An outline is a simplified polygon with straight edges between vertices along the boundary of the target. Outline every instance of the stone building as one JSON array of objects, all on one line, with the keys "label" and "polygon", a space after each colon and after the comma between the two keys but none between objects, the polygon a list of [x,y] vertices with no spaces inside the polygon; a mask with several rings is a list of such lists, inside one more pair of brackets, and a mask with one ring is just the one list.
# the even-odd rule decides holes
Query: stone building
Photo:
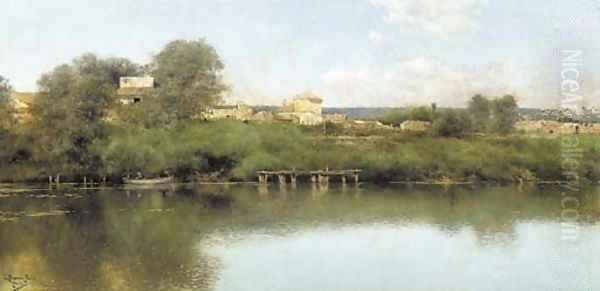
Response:
[{"label": "stone building", "polygon": [[426,132],[432,129],[432,123],[427,121],[408,120],[401,123],[400,127],[402,131],[411,132]]},{"label": "stone building", "polygon": [[230,119],[245,121],[252,120],[254,116],[254,110],[250,107],[246,105],[238,103],[234,105],[222,105],[216,106],[209,108],[206,112],[202,114],[202,118],[207,120]]},{"label": "stone building", "polygon": [[154,78],[150,77],[121,77],[119,87],[117,94],[119,101],[123,104],[130,104],[140,102],[143,100],[144,96],[151,92],[155,85]]},{"label": "stone building", "polygon": [[380,129],[393,130],[393,127],[382,123],[380,121],[372,120],[352,120],[350,121],[345,123],[344,126],[348,128],[360,130],[371,129]]},{"label": "stone building", "polygon": [[252,116],[252,120],[262,122],[270,122],[274,120],[274,115],[272,112],[264,111],[259,111]]},{"label": "stone building", "polygon": [[294,96],[292,100],[284,102],[275,117],[276,120],[292,122],[297,124],[313,126],[323,123],[322,108],[322,104],[323,100],[312,92],[307,92]]},{"label": "stone building", "polygon": [[323,119],[325,122],[338,123],[343,123],[347,120],[347,116],[345,114],[337,113],[332,113],[330,114],[324,114],[322,115]]},{"label": "stone building", "polygon": [[313,113],[301,112],[280,112],[275,115],[275,120],[286,122],[296,123],[297,124],[311,126],[315,126],[323,123],[323,119],[322,116]]}]

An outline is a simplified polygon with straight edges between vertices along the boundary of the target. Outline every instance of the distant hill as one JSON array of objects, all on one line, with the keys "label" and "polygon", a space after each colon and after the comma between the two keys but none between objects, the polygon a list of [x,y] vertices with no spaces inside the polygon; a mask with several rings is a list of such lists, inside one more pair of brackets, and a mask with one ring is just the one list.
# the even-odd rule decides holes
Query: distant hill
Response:
[{"label": "distant hill", "polygon": [[[337,113],[344,114],[350,119],[361,119],[365,120],[382,118],[387,113],[393,110],[399,110],[406,109],[406,107],[323,107],[323,113],[327,114]],[[544,113],[542,109],[532,108],[520,108],[519,112],[522,116],[526,116],[531,119],[535,120],[544,118]],[[276,112],[279,107],[277,106],[254,106],[254,111],[261,111]]]},{"label": "distant hill", "polygon": [[402,108],[382,107],[351,107],[347,108],[337,107],[327,107],[323,109],[323,113],[328,114],[337,113],[344,114],[350,119],[377,119],[384,116],[387,113],[393,110],[400,109]]},{"label": "distant hill", "polygon": [[[329,108],[323,108],[323,113],[339,113],[346,114],[349,119],[377,119],[383,117],[387,113],[393,110],[403,110],[407,107],[399,107],[395,108],[391,107],[366,107],[344,108],[339,108],[331,107]],[[533,119],[543,119],[544,115],[542,109],[532,108],[520,108],[519,113],[523,116],[527,116]],[[445,108],[439,108],[439,110],[443,110]]]},{"label": "distant hill", "polygon": [[[350,119],[376,119],[383,116],[390,111],[399,108],[383,107],[350,107],[346,108],[338,107],[323,107],[323,113],[328,114],[337,113],[344,114]],[[253,106],[253,109],[258,112],[259,111],[276,112],[279,107],[277,106],[268,106]]]}]

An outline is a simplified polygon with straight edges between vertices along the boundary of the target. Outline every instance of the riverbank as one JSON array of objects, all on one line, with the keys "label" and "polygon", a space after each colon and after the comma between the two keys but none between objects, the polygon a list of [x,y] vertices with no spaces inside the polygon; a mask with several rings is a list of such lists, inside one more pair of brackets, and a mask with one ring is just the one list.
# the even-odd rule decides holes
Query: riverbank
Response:
[{"label": "riverbank", "polygon": [[0,181],[5,182],[47,182],[49,176],[61,175],[61,182],[82,182],[85,176],[88,182],[97,182],[106,176],[109,182],[116,183],[129,173],[141,172],[148,177],[163,175],[165,171],[175,174],[179,181],[190,181],[199,176],[212,178],[209,182],[240,182],[257,181],[256,172],[262,170],[274,170],[295,169],[300,170],[331,169],[362,169],[360,180],[379,183],[407,181],[468,183],[487,182],[514,183],[564,180],[562,164],[563,160],[562,145],[566,140],[575,145],[582,156],[577,162],[578,179],[593,182],[600,180],[600,154],[596,145],[600,143],[600,137],[586,135],[533,137],[515,134],[504,136],[493,135],[458,138],[433,137],[425,134],[414,135],[393,131],[378,134],[378,138],[352,140],[345,136],[338,139],[335,134],[324,134],[314,129],[285,124],[248,124],[230,121],[209,123],[189,123],[173,129],[144,129],[113,126],[108,128],[106,137],[96,141],[90,146],[88,161],[75,164],[64,162],[60,164],[36,157],[9,163],[0,169]]}]

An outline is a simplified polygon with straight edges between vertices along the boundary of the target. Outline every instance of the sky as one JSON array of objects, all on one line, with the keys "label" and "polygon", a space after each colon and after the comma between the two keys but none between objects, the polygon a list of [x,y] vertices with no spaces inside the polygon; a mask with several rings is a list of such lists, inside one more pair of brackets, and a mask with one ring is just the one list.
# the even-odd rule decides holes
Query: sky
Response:
[{"label": "sky", "polygon": [[580,90],[587,105],[600,105],[596,76],[600,71],[598,54],[600,25],[600,0],[278,0],[0,0],[0,75],[8,77],[17,91],[33,91],[41,74],[86,52],[107,56],[125,57],[140,63],[146,63],[168,42],[177,39],[205,39],[216,48],[225,64],[224,79],[232,87],[226,98],[229,103],[240,101],[250,104],[278,104],[296,94],[310,90],[324,98],[324,106],[367,107],[419,105],[435,102],[442,106],[464,106],[472,95],[479,93],[495,96],[514,93],[523,107],[557,107],[561,100],[561,50],[581,50]]}]

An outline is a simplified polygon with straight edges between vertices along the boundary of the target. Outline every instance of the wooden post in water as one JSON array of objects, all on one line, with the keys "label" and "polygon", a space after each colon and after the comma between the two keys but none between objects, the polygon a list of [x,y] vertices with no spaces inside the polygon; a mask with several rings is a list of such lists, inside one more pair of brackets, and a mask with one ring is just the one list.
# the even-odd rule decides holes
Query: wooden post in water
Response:
[{"label": "wooden post in water", "polygon": [[259,184],[264,184],[264,181],[263,174],[259,173],[258,176]]},{"label": "wooden post in water", "polygon": [[293,188],[296,188],[296,184],[297,178],[296,173],[292,173],[290,176],[290,181]]},{"label": "wooden post in water", "polygon": [[87,188],[87,176],[84,176],[83,181],[84,188]]},{"label": "wooden post in water", "polygon": [[280,185],[286,185],[286,179],[285,174],[278,174],[278,177]]},{"label": "wooden post in water", "polygon": [[344,175],[342,175],[342,183],[345,187],[347,181],[347,177]]},{"label": "wooden post in water", "polygon": [[354,174],[355,185],[356,183],[358,186],[359,182],[359,175],[356,171]]},{"label": "wooden post in water", "polygon": [[55,180],[57,185],[60,185],[60,175],[61,174],[57,175]]}]

